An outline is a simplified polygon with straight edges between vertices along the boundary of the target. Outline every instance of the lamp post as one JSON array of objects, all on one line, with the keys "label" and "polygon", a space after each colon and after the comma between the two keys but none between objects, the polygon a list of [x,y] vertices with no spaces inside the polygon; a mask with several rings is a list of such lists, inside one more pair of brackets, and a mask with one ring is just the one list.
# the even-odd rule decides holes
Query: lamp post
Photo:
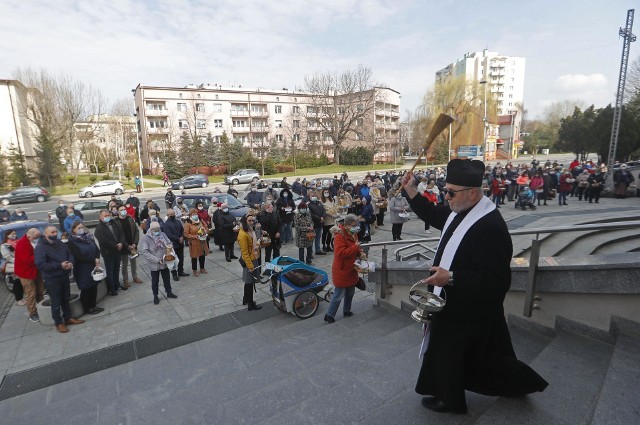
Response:
[{"label": "lamp post", "polygon": [[514,133],[515,121],[518,111],[519,110],[514,110],[516,111],[510,111],[511,113],[511,121],[510,136],[509,153],[509,159],[513,159],[514,143]]},{"label": "lamp post", "polygon": [[487,129],[488,125],[487,120],[487,80],[483,79],[478,83],[484,86],[484,105],[483,128],[483,135],[484,141],[483,139],[484,153],[484,159],[486,162],[488,158],[487,145]]},{"label": "lamp post", "polygon": [[[452,161],[451,160],[452,137],[452,123],[450,123],[449,126],[448,148],[448,162]],[[450,115],[453,116],[453,109],[454,108],[450,107]]]}]

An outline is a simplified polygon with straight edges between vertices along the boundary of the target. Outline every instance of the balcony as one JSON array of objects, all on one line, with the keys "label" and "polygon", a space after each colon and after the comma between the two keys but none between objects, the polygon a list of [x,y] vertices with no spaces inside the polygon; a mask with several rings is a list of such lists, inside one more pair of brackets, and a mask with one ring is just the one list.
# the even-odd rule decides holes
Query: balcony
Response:
[{"label": "balcony", "polygon": [[145,109],[145,112],[144,112],[146,116],[151,117],[168,116],[168,110],[166,109],[157,110],[159,109]]},{"label": "balcony", "polygon": [[250,116],[255,117],[267,117],[269,116],[269,112],[265,110],[252,110]]},{"label": "balcony", "polygon": [[234,127],[232,128],[232,132],[233,134],[244,133],[249,133],[251,129],[247,126],[243,126],[245,127]]},{"label": "balcony", "polygon": [[233,117],[246,117],[250,116],[250,111],[248,110],[231,110],[230,112],[230,116]]},{"label": "balcony", "polygon": [[250,130],[254,133],[268,133],[269,131],[269,127],[267,126],[253,126]]}]

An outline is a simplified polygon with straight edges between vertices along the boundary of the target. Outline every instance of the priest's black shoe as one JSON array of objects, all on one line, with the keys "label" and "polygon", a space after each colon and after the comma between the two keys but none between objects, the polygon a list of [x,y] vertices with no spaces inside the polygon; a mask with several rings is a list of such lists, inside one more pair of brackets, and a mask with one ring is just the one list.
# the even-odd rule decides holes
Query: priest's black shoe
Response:
[{"label": "priest's black shoe", "polygon": [[432,411],[439,413],[450,413],[463,414],[467,414],[467,408],[461,409],[455,409],[447,407],[444,403],[435,397],[424,397],[421,402],[424,407]]},{"label": "priest's black shoe", "polygon": [[248,310],[250,311],[254,310],[258,310],[262,309],[262,306],[257,305],[255,302],[252,302],[248,303]]},{"label": "priest's black shoe", "polygon": [[344,317],[351,317],[355,314],[352,312],[346,312],[342,315],[344,315]]},{"label": "priest's black shoe", "polygon": [[238,257],[234,255],[229,258],[233,259],[238,259]]},{"label": "priest's black shoe", "polygon": [[178,281],[180,280],[177,273],[172,273],[172,276],[174,281]]},{"label": "priest's black shoe", "polygon": [[178,296],[173,293],[167,293],[166,297],[167,296],[169,298],[178,298],[176,297]]},{"label": "priest's black shoe", "polygon": [[331,324],[335,322],[335,319],[332,317],[327,315],[324,316],[324,321],[329,322],[327,323]]},{"label": "priest's black shoe", "polygon": [[156,297],[158,296],[154,297],[154,304],[157,305],[158,305],[160,301],[158,297]]},{"label": "priest's black shoe", "polygon": [[179,275],[177,276],[182,277],[184,277],[191,276],[187,273],[181,272],[177,274]]}]

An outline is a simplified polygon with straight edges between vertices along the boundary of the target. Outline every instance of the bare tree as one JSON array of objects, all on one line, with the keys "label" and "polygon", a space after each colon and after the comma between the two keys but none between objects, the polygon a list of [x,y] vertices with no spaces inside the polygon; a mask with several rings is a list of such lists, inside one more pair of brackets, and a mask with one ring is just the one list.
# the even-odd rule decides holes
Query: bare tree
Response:
[{"label": "bare tree", "polygon": [[334,153],[334,160],[335,164],[340,164],[340,153],[349,137],[356,131],[356,124],[359,119],[367,119],[375,108],[376,98],[376,92],[371,69],[361,66],[354,70],[349,70],[338,73],[327,72],[305,77],[305,91],[309,93],[309,105],[307,109],[307,118],[312,117],[322,129],[323,133],[330,136]]}]

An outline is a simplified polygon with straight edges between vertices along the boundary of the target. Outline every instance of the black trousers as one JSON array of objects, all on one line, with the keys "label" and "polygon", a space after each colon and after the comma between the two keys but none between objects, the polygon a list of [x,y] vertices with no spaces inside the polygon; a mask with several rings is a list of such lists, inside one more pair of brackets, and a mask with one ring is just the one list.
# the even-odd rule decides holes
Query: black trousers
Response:
[{"label": "black trousers", "polygon": [[304,262],[305,260],[305,249],[306,249],[306,262],[308,265],[311,261],[312,251],[312,247],[306,247],[308,248],[299,248],[299,260]]},{"label": "black trousers", "polygon": [[333,226],[334,225],[329,225],[327,226],[323,226],[322,238],[321,239],[322,245],[324,249],[324,247],[331,248],[332,240],[332,235],[330,230]]},{"label": "black trousers", "polygon": [[202,256],[195,258],[191,258],[192,268],[193,272],[197,270],[198,263],[199,261],[200,269],[204,269],[205,267],[205,255],[202,255]]},{"label": "black trousers", "polygon": [[392,224],[392,237],[394,241],[400,238],[401,236],[402,231],[403,223],[396,223]]},{"label": "black trousers", "polygon": [[165,290],[166,294],[172,293],[172,290],[170,280],[170,274],[169,269],[165,267],[164,269],[157,271],[150,271],[151,275],[152,285],[152,290],[154,297],[158,297],[159,281],[161,275],[162,277],[163,283]]},{"label": "black trousers", "polygon": [[83,307],[83,310],[85,313],[92,308],[96,307],[97,299],[97,291],[98,287],[96,285],[92,287],[87,289],[82,289],[80,293],[80,300]]},{"label": "black trousers", "polygon": [[384,224],[384,216],[385,212],[383,211],[382,211],[377,214],[376,215],[377,225],[381,226],[382,225]]},{"label": "black trousers", "polygon": [[265,262],[270,262],[273,254],[273,258],[276,258],[280,256],[280,245],[279,240],[272,239],[272,243],[267,247],[265,247]]},{"label": "black trousers", "polygon": [[13,279],[13,293],[16,301],[18,301],[22,300],[24,296],[24,292],[22,284],[18,278],[14,276],[12,279]]},{"label": "black trousers", "polygon": [[228,259],[232,259],[230,258],[234,256],[234,244],[233,242],[231,243],[226,243],[224,244],[225,254],[225,258]]}]

